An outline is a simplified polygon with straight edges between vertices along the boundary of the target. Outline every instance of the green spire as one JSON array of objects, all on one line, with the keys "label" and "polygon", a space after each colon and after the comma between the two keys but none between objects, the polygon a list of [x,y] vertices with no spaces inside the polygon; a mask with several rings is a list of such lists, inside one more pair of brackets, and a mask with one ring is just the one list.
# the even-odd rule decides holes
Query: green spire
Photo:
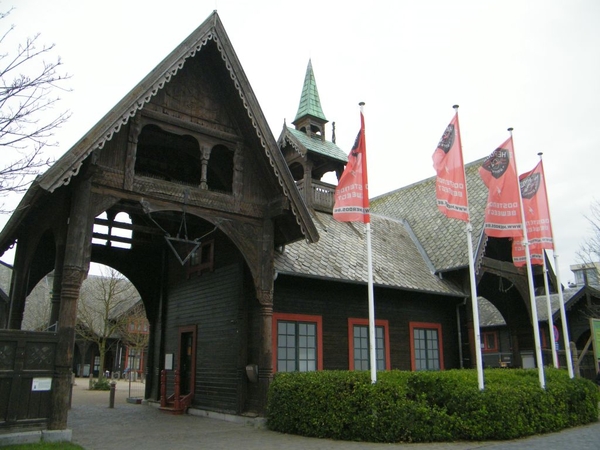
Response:
[{"label": "green spire", "polygon": [[309,115],[313,117],[327,122],[321,106],[317,87],[312,67],[311,59],[309,59],[300,101],[297,113],[294,122],[305,116]]}]

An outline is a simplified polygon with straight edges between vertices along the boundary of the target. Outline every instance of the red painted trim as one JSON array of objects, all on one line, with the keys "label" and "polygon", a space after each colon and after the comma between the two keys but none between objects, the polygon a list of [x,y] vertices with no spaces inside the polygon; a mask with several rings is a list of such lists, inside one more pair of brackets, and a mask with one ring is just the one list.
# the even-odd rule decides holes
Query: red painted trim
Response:
[{"label": "red painted trim", "polygon": [[442,328],[441,324],[437,323],[415,322],[410,322],[409,325],[410,342],[411,358],[411,370],[415,372],[416,368],[414,349],[414,329],[436,329],[438,332],[438,340],[440,360],[440,370],[444,370],[443,340],[442,335]]},{"label": "red painted trim", "polygon": [[280,320],[284,321],[305,322],[316,323],[317,327],[317,370],[323,370],[323,357],[322,326],[322,317],[314,315],[291,314],[285,313],[273,313],[272,330],[272,359],[273,373],[277,373],[277,322]]},{"label": "red painted trim", "polygon": [[[484,344],[483,352],[498,352],[498,332],[496,331],[490,331],[482,333]],[[494,336],[494,340],[495,346],[491,348],[488,347],[488,335],[492,335]]]},{"label": "red painted trim", "polygon": [[[354,325],[368,326],[369,323],[368,319],[348,318],[348,326],[349,370],[354,370],[354,361],[353,330]],[[390,370],[391,365],[390,362],[389,328],[389,320],[375,320],[375,326],[384,328],[385,361],[385,370]]]},{"label": "red painted trim", "polygon": [[181,335],[184,333],[191,332],[193,337],[192,340],[192,353],[191,372],[192,374],[190,382],[190,391],[192,394],[195,392],[196,370],[196,350],[197,332],[197,328],[194,324],[190,326],[180,327],[178,329],[178,341],[177,364],[177,370],[181,373]]}]

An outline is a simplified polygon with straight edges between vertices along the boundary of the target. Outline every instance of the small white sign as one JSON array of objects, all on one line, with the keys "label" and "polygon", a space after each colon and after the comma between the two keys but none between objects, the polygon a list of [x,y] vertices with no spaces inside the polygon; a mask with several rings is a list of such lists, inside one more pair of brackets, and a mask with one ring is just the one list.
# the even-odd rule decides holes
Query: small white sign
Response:
[{"label": "small white sign", "polygon": [[173,370],[173,354],[171,353],[167,354],[165,354],[165,367],[163,367],[167,370]]},{"label": "small white sign", "polygon": [[32,391],[50,391],[51,389],[52,382],[52,378],[33,378],[32,381]]}]

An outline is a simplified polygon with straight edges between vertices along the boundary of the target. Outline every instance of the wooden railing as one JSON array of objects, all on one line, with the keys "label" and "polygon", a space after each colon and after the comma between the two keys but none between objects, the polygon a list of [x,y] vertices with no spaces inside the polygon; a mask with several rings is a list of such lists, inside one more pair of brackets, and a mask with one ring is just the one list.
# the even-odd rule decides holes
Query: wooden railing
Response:
[{"label": "wooden railing", "polygon": [[174,371],[174,392],[171,396],[167,397],[167,370],[161,370],[161,388],[160,409],[173,414],[184,414],[190,406],[193,398],[193,392],[182,396],[180,390],[180,372],[177,370]]},{"label": "wooden railing", "polygon": [[[311,180],[311,195],[307,200],[308,205],[317,210],[328,212],[332,212],[334,204],[335,186],[328,183],[320,182],[322,181]],[[296,181],[296,184],[303,198],[305,198],[305,185],[304,180]]]}]

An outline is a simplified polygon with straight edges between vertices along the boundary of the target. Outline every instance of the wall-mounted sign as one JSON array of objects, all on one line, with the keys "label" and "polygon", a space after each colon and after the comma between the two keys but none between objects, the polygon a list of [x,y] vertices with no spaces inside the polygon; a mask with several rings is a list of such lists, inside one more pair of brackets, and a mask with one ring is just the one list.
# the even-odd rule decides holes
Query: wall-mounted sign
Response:
[{"label": "wall-mounted sign", "polygon": [[594,349],[594,353],[596,360],[600,360],[600,319],[596,319],[590,318],[590,327],[592,338],[593,347]]},{"label": "wall-mounted sign", "polygon": [[165,354],[165,367],[164,365],[165,370],[173,370],[173,354],[171,353],[167,354]]},{"label": "wall-mounted sign", "polygon": [[33,378],[32,381],[32,386],[31,390],[34,391],[50,391],[51,389],[52,382],[52,378],[48,377],[46,378]]}]

